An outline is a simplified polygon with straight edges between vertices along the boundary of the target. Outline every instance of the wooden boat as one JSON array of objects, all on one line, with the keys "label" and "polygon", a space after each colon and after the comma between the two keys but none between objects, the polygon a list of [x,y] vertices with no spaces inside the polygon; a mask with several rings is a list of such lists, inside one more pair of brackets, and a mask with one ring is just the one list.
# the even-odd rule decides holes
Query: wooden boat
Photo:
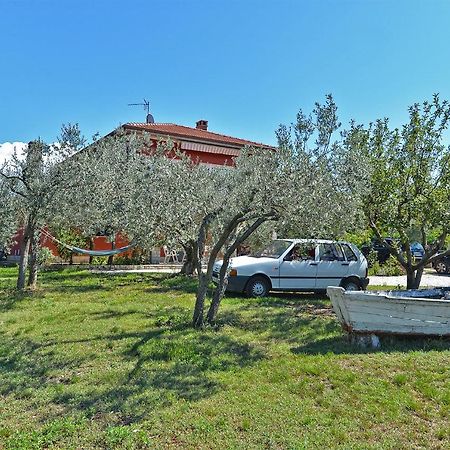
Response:
[{"label": "wooden boat", "polygon": [[372,291],[346,291],[340,287],[327,287],[327,293],[330,298],[335,312],[344,329],[350,333],[379,335],[390,334],[436,336],[450,336],[450,288],[443,288],[414,290]]}]

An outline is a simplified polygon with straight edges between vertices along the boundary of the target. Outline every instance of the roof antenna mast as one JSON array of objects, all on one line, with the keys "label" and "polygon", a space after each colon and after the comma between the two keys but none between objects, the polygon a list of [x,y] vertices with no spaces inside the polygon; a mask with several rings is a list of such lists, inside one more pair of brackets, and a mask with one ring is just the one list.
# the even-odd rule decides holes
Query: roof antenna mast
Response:
[{"label": "roof antenna mast", "polygon": [[154,119],[152,115],[149,111],[150,109],[150,102],[145,99],[143,99],[143,103],[136,103],[128,104],[128,106],[143,106],[147,113],[146,118],[146,123],[154,123]]}]

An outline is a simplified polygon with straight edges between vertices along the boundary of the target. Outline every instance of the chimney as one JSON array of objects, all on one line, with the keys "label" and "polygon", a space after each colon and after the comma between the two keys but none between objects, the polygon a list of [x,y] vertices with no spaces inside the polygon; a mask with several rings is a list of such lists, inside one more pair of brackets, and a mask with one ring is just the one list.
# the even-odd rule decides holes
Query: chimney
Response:
[{"label": "chimney", "polygon": [[198,129],[207,131],[208,127],[208,121],[206,120],[200,120],[196,122],[196,129]]}]

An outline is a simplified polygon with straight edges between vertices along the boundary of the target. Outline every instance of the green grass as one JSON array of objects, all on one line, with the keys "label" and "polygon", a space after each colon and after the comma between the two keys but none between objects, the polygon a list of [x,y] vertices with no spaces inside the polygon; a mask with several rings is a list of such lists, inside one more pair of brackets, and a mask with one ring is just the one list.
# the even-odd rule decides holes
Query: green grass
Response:
[{"label": "green grass", "polygon": [[218,328],[196,331],[190,328],[191,312],[194,300],[195,282],[186,279],[153,274],[121,275],[90,274],[85,271],[69,270],[43,273],[38,292],[19,295],[14,292],[16,269],[0,269],[0,449],[51,449],[258,448],[298,449],[309,448],[375,449],[426,448],[450,448],[450,344],[448,340],[389,339],[382,341],[382,351],[363,351],[350,345],[336,322],[327,299],[316,295],[280,295],[266,299],[224,298]]}]

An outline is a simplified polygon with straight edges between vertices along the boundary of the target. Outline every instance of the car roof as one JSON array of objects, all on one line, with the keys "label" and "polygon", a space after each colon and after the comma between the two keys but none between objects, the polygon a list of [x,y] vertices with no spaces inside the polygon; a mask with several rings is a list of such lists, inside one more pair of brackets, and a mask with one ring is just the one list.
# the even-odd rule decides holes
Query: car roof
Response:
[{"label": "car roof", "polygon": [[348,244],[348,242],[342,241],[333,240],[319,239],[297,239],[294,238],[290,239],[278,239],[276,240],[282,241],[286,241],[296,243],[318,243],[320,244],[325,243],[329,244],[334,243],[344,243]]}]

